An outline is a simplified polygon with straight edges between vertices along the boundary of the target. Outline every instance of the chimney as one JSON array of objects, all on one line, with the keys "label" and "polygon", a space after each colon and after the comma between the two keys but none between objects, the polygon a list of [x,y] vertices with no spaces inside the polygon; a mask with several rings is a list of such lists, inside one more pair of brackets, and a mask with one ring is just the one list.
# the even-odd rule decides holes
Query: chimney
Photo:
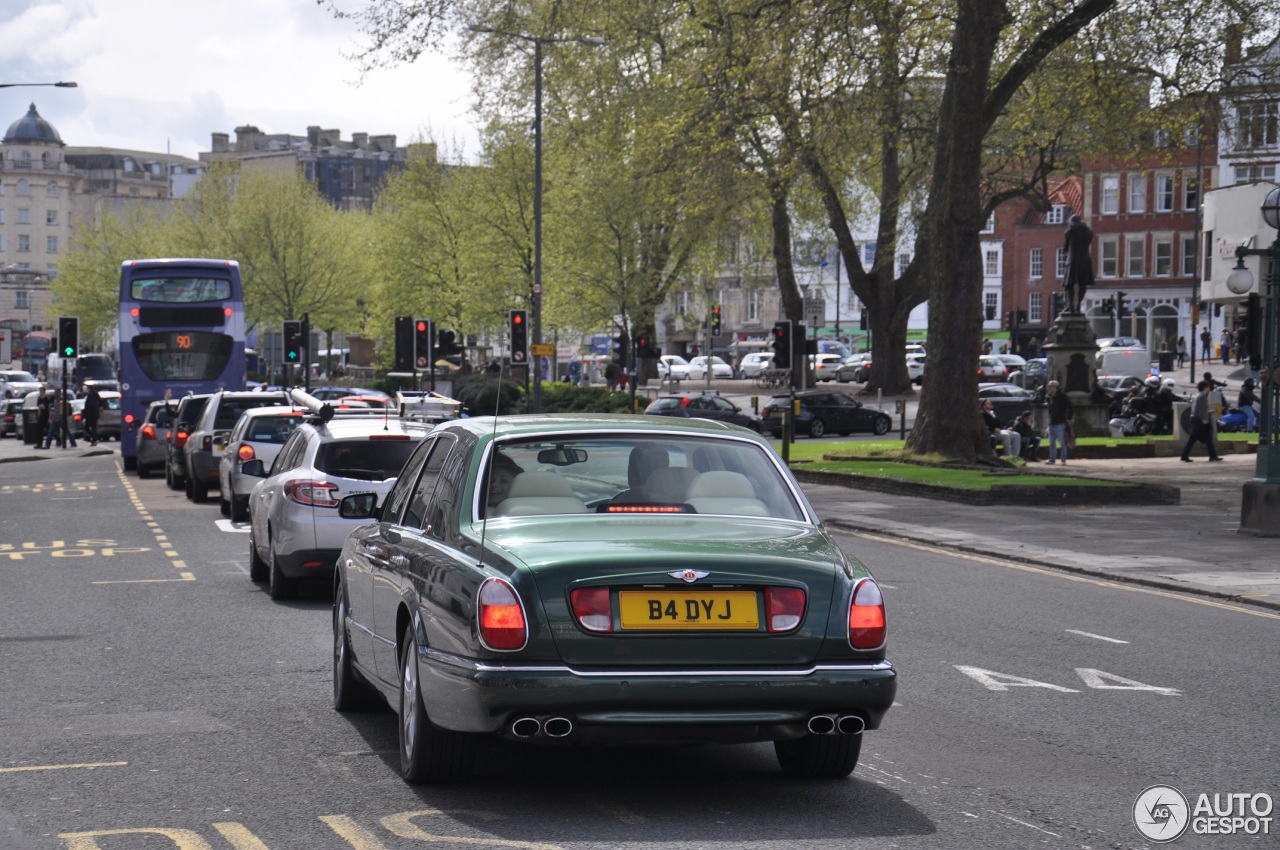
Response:
[{"label": "chimney", "polygon": [[1227,26],[1225,30],[1225,49],[1224,64],[1235,64],[1240,62],[1243,57],[1242,46],[1244,31],[1244,25],[1240,23],[1234,23]]},{"label": "chimney", "polygon": [[321,128],[317,125],[312,125],[307,127],[307,139],[308,143],[313,149],[318,147],[320,144],[320,138]]},{"label": "chimney", "polygon": [[372,145],[382,151],[393,152],[396,147],[396,136],[393,134],[389,135],[379,135],[370,137]]},{"label": "chimney", "polygon": [[244,125],[235,129],[237,138],[236,139],[235,148],[236,152],[251,152],[257,149],[257,138],[262,135],[260,130],[256,126],[250,125]]},{"label": "chimney", "polygon": [[340,129],[323,129],[319,131],[320,135],[320,144],[324,146],[333,146],[339,144],[340,140]]},{"label": "chimney", "polygon": [[230,151],[229,142],[229,134],[222,132],[215,132],[211,134],[211,152],[216,153],[226,153]]},{"label": "chimney", "polygon": [[355,147],[362,150],[367,149],[368,145],[368,133],[356,132],[358,133],[353,133],[352,140]]}]

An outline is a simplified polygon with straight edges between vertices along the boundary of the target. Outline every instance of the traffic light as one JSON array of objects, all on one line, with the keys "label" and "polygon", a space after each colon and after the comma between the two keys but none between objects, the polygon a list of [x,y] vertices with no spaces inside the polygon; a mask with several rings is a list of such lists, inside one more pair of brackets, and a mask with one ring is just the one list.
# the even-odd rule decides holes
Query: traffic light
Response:
[{"label": "traffic light", "polygon": [[624,329],[619,335],[613,338],[612,343],[612,350],[613,358],[619,363],[624,365],[629,362],[628,351],[628,335]]},{"label": "traffic light", "polygon": [[395,320],[395,352],[394,371],[401,372],[410,372],[414,367],[414,320],[408,316],[397,316]]},{"label": "traffic light", "polygon": [[416,319],[413,324],[413,334],[414,340],[413,347],[415,364],[417,369],[429,369],[432,363],[433,343],[433,322],[428,319]]},{"label": "traffic light", "polygon": [[775,323],[773,330],[773,340],[772,345],[775,355],[773,363],[775,368],[784,369],[791,369],[793,345],[792,336],[792,322],[788,320],[783,320]]},{"label": "traffic light", "polygon": [[652,338],[647,334],[643,334],[636,337],[636,356],[641,359],[658,359],[661,355],[661,350],[653,345]]},{"label": "traffic light", "polygon": [[285,320],[283,324],[284,356],[285,362],[289,364],[297,364],[302,362],[303,350],[304,346],[302,324],[301,320]]},{"label": "traffic light", "polygon": [[438,356],[447,360],[460,362],[461,355],[463,351],[463,347],[457,340],[457,334],[451,330],[440,330],[438,333],[437,346]]},{"label": "traffic light", "polygon": [[521,309],[511,309],[509,313],[509,327],[511,350],[511,363],[516,364],[526,364],[528,360],[528,319],[527,310]]},{"label": "traffic light", "polygon": [[64,358],[73,358],[78,356],[79,352],[78,338],[79,334],[79,317],[64,317],[58,318],[58,331],[59,351]]},{"label": "traffic light", "polygon": [[1027,311],[1024,309],[1018,309],[1017,312],[1017,321],[1019,325],[1026,324],[1027,322]]},{"label": "traffic light", "polygon": [[1016,315],[1015,311],[1010,310],[1006,315],[1005,320],[1005,328],[1010,331],[1014,330]]},{"label": "traffic light", "polygon": [[1104,313],[1108,315],[1113,315],[1115,304],[1115,298],[1108,298],[1103,300],[1101,306]]},{"label": "traffic light", "polygon": [[1116,308],[1116,316],[1117,320],[1121,320],[1125,318],[1127,311],[1127,306],[1125,300],[1126,293],[1122,291],[1117,291],[1115,304]]},{"label": "traffic light", "polygon": [[711,335],[718,336],[721,332],[721,308],[718,304],[713,306],[711,316]]}]

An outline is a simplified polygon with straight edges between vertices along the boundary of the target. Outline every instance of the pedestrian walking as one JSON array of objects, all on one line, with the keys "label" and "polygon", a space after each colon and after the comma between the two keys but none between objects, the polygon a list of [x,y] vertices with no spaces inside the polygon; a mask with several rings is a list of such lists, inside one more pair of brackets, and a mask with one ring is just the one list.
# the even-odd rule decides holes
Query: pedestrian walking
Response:
[{"label": "pedestrian walking", "polygon": [[96,446],[100,439],[97,432],[97,427],[102,404],[101,396],[96,386],[90,386],[86,394],[83,408],[84,428],[83,436],[88,441],[90,446]]},{"label": "pedestrian walking", "polygon": [[1191,413],[1191,431],[1182,450],[1181,462],[1191,462],[1190,452],[1195,442],[1204,442],[1211,462],[1221,461],[1215,446],[1209,395],[1212,388],[1211,382],[1203,380],[1197,384],[1198,393],[1192,404]]},{"label": "pedestrian walking", "polygon": [[1202,353],[1201,360],[1208,361],[1212,356],[1212,335],[1207,326],[1200,334],[1200,338],[1202,346]]},{"label": "pedestrian walking", "polygon": [[1176,346],[1178,368],[1184,368],[1188,355],[1188,348],[1185,336],[1179,336]]},{"label": "pedestrian walking", "polygon": [[69,430],[69,422],[71,414],[71,407],[69,399],[64,396],[61,390],[55,389],[51,407],[49,425],[45,438],[43,449],[50,449],[54,437],[58,438],[60,448],[67,448],[67,443],[72,448],[76,448],[76,443]]},{"label": "pedestrian walking", "polygon": [[1224,366],[1229,365],[1230,356],[1233,342],[1232,334],[1229,329],[1224,326],[1221,332],[1219,342],[1221,359]]},{"label": "pedestrian walking", "polygon": [[1048,409],[1049,464],[1054,464],[1056,456],[1060,455],[1062,464],[1067,465],[1067,432],[1074,415],[1074,407],[1066,393],[1061,390],[1058,380],[1050,380],[1046,386],[1046,401]]},{"label": "pedestrian walking", "polygon": [[51,416],[52,398],[48,393],[45,387],[41,386],[37,400],[37,431],[36,448],[42,448],[41,441],[48,428]]}]

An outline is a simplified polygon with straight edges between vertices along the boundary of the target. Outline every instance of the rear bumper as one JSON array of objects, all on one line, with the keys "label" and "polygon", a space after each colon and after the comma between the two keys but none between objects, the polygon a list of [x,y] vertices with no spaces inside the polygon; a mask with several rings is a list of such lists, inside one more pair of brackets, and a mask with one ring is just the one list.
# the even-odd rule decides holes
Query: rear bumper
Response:
[{"label": "rear bumper", "polygon": [[282,572],[290,578],[317,579],[329,580],[333,577],[337,560],[341,553],[341,548],[335,549],[308,549],[287,553],[276,552],[275,556]]},{"label": "rear bumper", "polygon": [[895,698],[897,673],[888,661],[823,664],[801,671],[772,669],[679,671],[579,670],[563,665],[520,665],[479,662],[424,648],[418,657],[423,680],[432,684],[423,695],[429,717],[442,727],[469,732],[502,732],[515,717],[554,715],[572,718],[576,728],[591,729],[594,737],[629,737],[644,729],[757,727],[759,739],[792,737],[814,713],[857,714],[869,729],[877,728]]}]

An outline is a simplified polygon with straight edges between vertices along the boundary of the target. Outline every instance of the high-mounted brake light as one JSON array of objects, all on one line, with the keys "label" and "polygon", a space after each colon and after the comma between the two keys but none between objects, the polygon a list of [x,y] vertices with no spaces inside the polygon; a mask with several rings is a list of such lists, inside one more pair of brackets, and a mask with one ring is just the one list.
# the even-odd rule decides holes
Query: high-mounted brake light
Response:
[{"label": "high-mounted brake light", "polygon": [[522,649],[527,642],[528,630],[524,610],[518,595],[510,583],[501,578],[489,578],[482,583],[477,594],[477,613],[481,642],[490,649],[509,651]]},{"label": "high-mounted brake light", "polygon": [[609,588],[605,587],[575,588],[570,595],[571,607],[576,618],[581,626],[590,632],[612,632],[612,614]]},{"label": "high-mounted brake light", "polygon": [[798,627],[802,621],[805,607],[806,595],[804,589],[787,587],[766,587],[765,592],[766,624],[769,632],[773,633],[791,631]]},{"label": "high-mounted brake light", "polygon": [[886,637],[886,617],[883,597],[877,584],[872,579],[864,579],[856,587],[852,596],[849,612],[849,642],[854,649],[876,649],[884,644]]},{"label": "high-mounted brake light", "polygon": [[412,438],[407,434],[372,434],[367,438],[372,441],[408,441]]}]

